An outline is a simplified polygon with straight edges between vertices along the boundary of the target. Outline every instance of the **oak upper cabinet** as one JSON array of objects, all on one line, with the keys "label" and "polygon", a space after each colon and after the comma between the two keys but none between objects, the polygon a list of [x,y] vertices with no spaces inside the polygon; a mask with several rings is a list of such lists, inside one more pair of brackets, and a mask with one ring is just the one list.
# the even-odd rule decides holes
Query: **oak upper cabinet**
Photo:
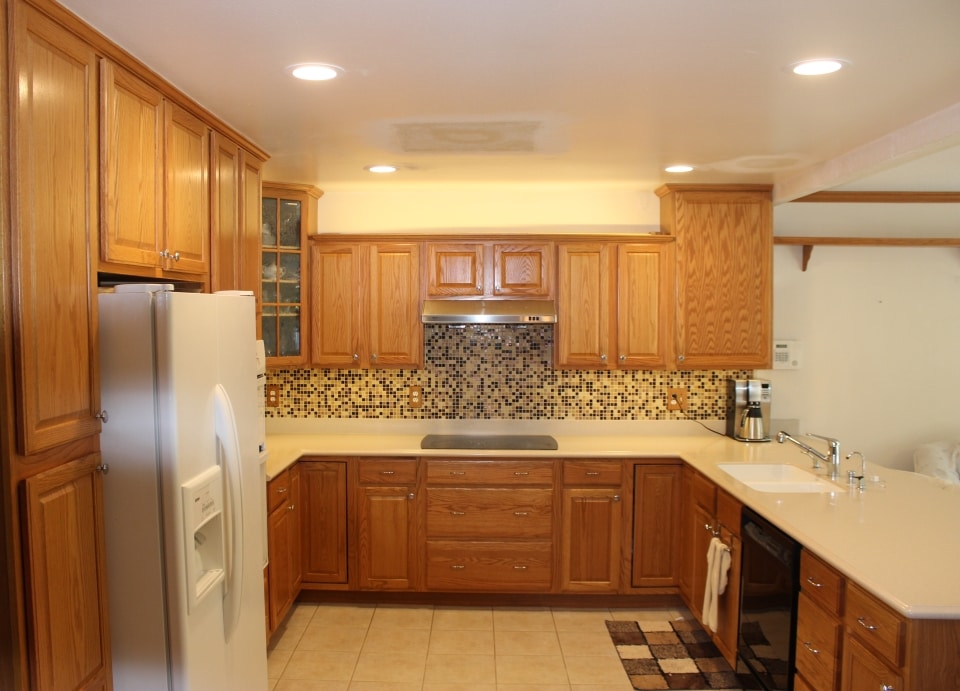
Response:
[{"label": "oak upper cabinet", "polygon": [[306,185],[288,185],[264,182],[262,192],[262,260],[260,281],[261,313],[261,336],[264,342],[268,367],[306,365],[309,356],[310,280],[307,243],[308,237],[317,231],[316,204],[322,193],[319,189]]},{"label": "oak upper cabinet", "polygon": [[427,269],[426,296],[433,298],[457,297],[546,298],[553,295],[553,243],[548,241],[514,243],[493,241],[460,243],[444,242],[427,242],[425,249]]},{"label": "oak upper cabinet", "polygon": [[107,632],[108,622],[104,536],[102,517],[102,481],[99,454],[90,454],[30,477],[24,483],[24,534],[27,566],[25,580],[27,618],[29,622],[28,647],[30,689],[109,689],[111,670]]},{"label": "oak upper cabinet", "polygon": [[563,480],[561,518],[561,592],[617,593],[620,585],[622,517],[622,463],[618,461],[592,460],[565,460],[562,464]]},{"label": "oak upper cabinet", "polygon": [[661,230],[676,239],[676,366],[681,369],[766,368],[771,366],[772,334],[772,259],[773,241],[771,187],[756,185],[738,185],[722,186],[669,184],[655,191],[661,198]]},{"label": "oak upper cabinet", "polygon": [[16,3],[12,38],[14,99],[12,130],[16,155],[12,158],[10,223],[11,283],[18,301],[11,308],[14,377],[20,398],[17,408],[18,448],[25,456],[99,433],[99,376],[97,364],[95,256],[97,251],[98,205],[97,59],[92,48],[25,3]]},{"label": "oak upper cabinet", "polygon": [[677,585],[679,554],[678,546],[681,491],[681,463],[664,461],[633,465],[634,481],[631,583],[632,587],[672,587]]},{"label": "oak upper cabinet", "polygon": [[301,473],[301,503],[304,509],[301,522],[302,558],[302,583],[346,584],[348,575],[347,558],[347,461],[342,459],[306,459],[299,462]]},{"label": "oak upper cabinet", "polygon": [[673,240],[663,239],[641,243],[575,242],[558,244],[558,323],[555,328],[555,366],[562,368],[595,369],[638,368],[664,368],[670,364],[670,348],[673,320],[671,287],[673,282]]},{"label": "oak upper cabinet", "polygon": [[416,496],[418,463],[416,459],[399,459],[358,459],[355,464],[356,471],[355,494],[355,524],[357,567],[357,587],[361,589],[380,590],[411,590],[416,584],[418,550],[416,526],[417,509]]},{"label": "oak upper cabinet", "polygon": [[417,367],[423,363],[423,333],[419,315],[420,287],[420,247],[418,243],[374,242],[333,243],[317,240],[311,246],[312,297],[312,361],[314,365],[343,368],[354,367],[370,368]]},{"label": "oak upper cabinet", "polygon": [[166,101],[165,106],[165,147],[164,151],[165,189],[164,245],[161,250],[164,269],[195,274],[207,274],[210,267],[210,157],[209,150],[210,130],[204,122],[176,104]]}]

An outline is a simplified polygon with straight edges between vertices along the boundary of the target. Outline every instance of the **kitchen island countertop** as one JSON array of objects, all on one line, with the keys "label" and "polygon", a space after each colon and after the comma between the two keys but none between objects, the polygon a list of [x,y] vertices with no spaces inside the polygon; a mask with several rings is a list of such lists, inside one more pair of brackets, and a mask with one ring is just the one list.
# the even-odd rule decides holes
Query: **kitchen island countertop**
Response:
[{"label": "kitchen island countertop", "polygon": [[[719,463],[788,463],[809,469],[811,461],[793,446],[770,443],[740,443],[690,422],[595,423],[576,421],[515,422],[511,421],[461,421],[267,420],[268,480],[303,456],[399,456],[493,458],[680,458],[908,618],[960,618],[960,488],[919,474],[869,465],[867,476],[879,476],[881,482],[870,482],[863,493],[839,483],[835,491],[822,493],[776,493],[755,491],[718,468]],[[558,441],[557,451],[421,450],[420,442],[425,433],[522,433],[551,434]],[[844,461],[843,471],[854,468],[853,461]]]}]

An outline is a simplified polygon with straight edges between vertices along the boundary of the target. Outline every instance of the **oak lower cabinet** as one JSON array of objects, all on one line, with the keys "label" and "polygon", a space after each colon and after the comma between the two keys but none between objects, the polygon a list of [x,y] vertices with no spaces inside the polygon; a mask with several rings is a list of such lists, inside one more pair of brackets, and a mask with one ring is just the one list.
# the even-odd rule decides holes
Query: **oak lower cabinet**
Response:
[{"label": "oak lower cabinet", "polygon": [[503,592],[547,592],[553,583],[554,490],[554,461],[510,459],[481,460],[425,459],[425,586],[427,590]]},{"label": "oak lower cabinet", "polygon": [[107,635],[108,619],[105,574],[106,570],[102,497],[102,479],[99,454],[91,454],[65,463],[24,480],[23,504],[25,523],[24,537],[27,563],[25,582],[27,616],[29,621],[28,646],[30,689],[105,689],[110,687],[110,655]]},{"label": "oak lower cabinet", "polygon": [[621,540],[623,517],[623,465],[620,461],[590,460],[567,460],[562,462],[561,519],[560,551],[561,555],[560,590],[566,592],[616,593],[620,588],[622,559]]},{"label": "oak lower cabinet", "polygon": [[356,548],[351,551],[356,555],[357,569],[357,588],[368,590],[409,590],[417,585],[417,505],[416,501],[418,460],[399,459],[359,459],[355,460],[356,476],[354,484],[353,522]]},{"label": "oak lower cabinet", "polygon": [[268,591],[267,603],[269,623],[268,633],[275,631],[283,620],[293,603],[299,591],[302,577],[301,562],[301,541],[300,465],[294,465],[269,482],[267,488],[268,567],[267,571]]},{"label": "oak lower cabinet", "polygon": [[304,509],[301,522],[302,566],[303,584],[334,584],[346,587],[348,579],[347,525],[348,521],[347,482],[348,459],[322,460],[309,458],[298,462],[301,472],[301,499]]},{"label": "oak lower cabinet", "polygon": [[682,462],[676,461],[637,464],[633,466],[634,480],[631,585],[635,587],[675,587],[678,582],[679,551],[677,547],[680,532],[681,478]]},{"label": "oak lower cabinet", "polygon": [[423,358],[423,329],[420,319],[420,243],[384,242],[342,243],[313,238],[310,246],[312,327],[311,336],[311,360],[314,365],[339,368],[412,368],[421,366]]},{"label": "oak lower cabinet", "polygon": [[797,679],[811,687],[823,691],[833,691],[839,687],[841,665],[840,660],[843,639],[841,618],[843,611],[845,584],[842,576],[808,550],[803,550],[801,554],[800,573],[800,587],[795,655]]},{"label": "oak lower cabinet", "polygon": [[679,369],[766,368],[771,367],[773,237],[771,187],[764,185],[719,185],[669,184],[655,190],[660,199],[661,231],[676,239],[676,353],[673,365]]}]

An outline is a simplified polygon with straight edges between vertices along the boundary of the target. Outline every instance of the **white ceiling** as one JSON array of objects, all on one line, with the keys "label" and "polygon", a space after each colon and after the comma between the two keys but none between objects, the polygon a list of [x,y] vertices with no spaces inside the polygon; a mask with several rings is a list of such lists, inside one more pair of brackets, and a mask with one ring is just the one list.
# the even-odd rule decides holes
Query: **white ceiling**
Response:
[{"label": "white ceiling", "polygon": [[[666,182],[777,182],[781,200],[835,186],[899,189],[960,189],[960,1],[949,0],[483,0],[61,0],[68,7],[271,154],[265,173],[272,180],[317,184],[321,188],[384,184],[363,169],[368,164],[393,161],[402,168],[390,182],[409,184],[486,183],[615,184],[650,190]],[[285,74],[288,64],[319,60],[343,66],[345,74],[334,82],[302,83]],[[784,68],[797,60],[830,56],[850,61],[848,69],[825,78],[799,78]],[[439,134],[461,151],[422,152],[423,136]],[[679,161],[696,165],[696,172],[683,176],[664,173],[663,166]]]}]

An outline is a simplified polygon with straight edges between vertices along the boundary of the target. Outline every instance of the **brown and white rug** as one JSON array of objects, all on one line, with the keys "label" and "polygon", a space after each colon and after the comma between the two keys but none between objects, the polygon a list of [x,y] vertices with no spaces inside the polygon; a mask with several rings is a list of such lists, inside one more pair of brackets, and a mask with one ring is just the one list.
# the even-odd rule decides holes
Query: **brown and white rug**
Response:
[{"label": "brown and white rug", "polygon": [[690,618],[659,621],[606,621],[606,625],[626,671],[635,689],[643,691],[658,689],[689,691],[713,690],[738,691],[742,688],[738,677],[697,622]]}]

